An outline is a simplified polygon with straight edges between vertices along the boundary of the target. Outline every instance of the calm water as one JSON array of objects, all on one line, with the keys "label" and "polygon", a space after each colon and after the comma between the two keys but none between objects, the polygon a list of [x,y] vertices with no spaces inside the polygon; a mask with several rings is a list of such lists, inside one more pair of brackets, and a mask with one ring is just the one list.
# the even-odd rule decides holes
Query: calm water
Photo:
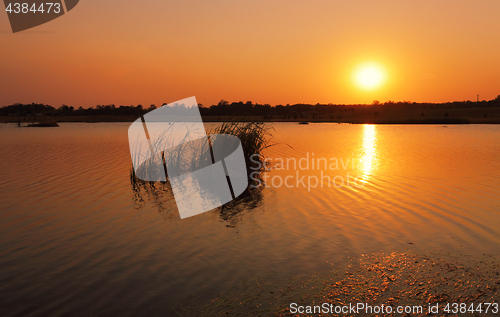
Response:
[{"label": "calm water", "polygon": [[[419,126],[387,126],[328,124],[274,124],[272,133],[277,144],[267,152],[271,169],[266,175],[268,186],[256,200],[235,206],[235,210],[214,211],[180,221],[172,196],[132,191],[129,175],[131,164],[127,138],[128,123],[62,124],[60,128],[19,128],[9,124],[0,124],[0,316],[101,316],[172,315],[172,308],[212,298],[242,281],[258,276],[277,280],[331,269],[329,262],[338,263],[351,256],[374,252],[404,249],[411,243],[419,250],[452,249],[471,254],[500,253],[500,125]],[[356,185],[344,183],[357,177]],[[287,187],[279,182],[288,179]]]}]

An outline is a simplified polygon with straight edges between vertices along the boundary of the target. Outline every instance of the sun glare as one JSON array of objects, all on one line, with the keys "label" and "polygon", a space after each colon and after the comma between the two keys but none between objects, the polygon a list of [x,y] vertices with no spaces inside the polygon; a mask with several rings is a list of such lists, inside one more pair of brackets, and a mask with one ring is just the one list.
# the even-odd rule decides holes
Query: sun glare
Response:
[{"label": "sun glare", "polygon": [[382,67],[378,65],[374,64],[364,64],[357,68],[354,74],[354,81],[359,87],[367,90],[371,90],[379,88],[383,84],[385,80],[385,73]]},{"label": "sun glare", "polygon": [[363,165],[362,166],[364,174],[364,180],[367,180],[370,175],[373,168],[374,162],[376,159],[377,132],[375,125],[364,124],[363,129],[363,154],[362,161]]}]

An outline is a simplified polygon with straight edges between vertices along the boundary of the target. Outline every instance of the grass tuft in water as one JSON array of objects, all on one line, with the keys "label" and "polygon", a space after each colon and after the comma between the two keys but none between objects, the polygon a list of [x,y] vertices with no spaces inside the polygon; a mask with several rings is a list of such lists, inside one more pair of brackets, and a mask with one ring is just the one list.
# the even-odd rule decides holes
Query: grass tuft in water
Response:
[{"label": "grass tuft in water", "polygon": [[[221,207],[221,216],[223,220],[228,221],[243,210],[256,208],[262,199],[261,189],[257,185],[261,184],[262,174],[266,171],[264,150],[276,144],[271,142],[272,137],[269,126],[262,122],[224,122],[219,126],[211,129],[207,132],[208,136],[220,134],[227,134],[237,136],[241,143],[246,165],[249,187],[237,199]],[[165,172],[162,164],[158,164],[158,160],[164,157],[170,164],[174,164],[178,170],[195,170],[212,163],[207,161],[211,158],[210,150],[206,142],[189,142],[178,146],[164,153],[155,153],[155,157],[144,161],[137,172],[140,176],[147,175],[152,178]],[[151,201],[159,207],[171,205],[168,201],[174,201],[167,175],[167,182],[155,182],[142,180],[132,168],[130,172],[131,185],[134,192],[134,201],[139,210],[147,201]],[[161,148],[157,142],[169,142],[165,138],[166,134],[155,143],[152,148]],[[136,162],[140,159],[136,156],[132,158]],[[243,208],[237,208],[242,204],[246,206]]]},{"label": "grass tuft in water", "polygon": [[236,136],[240,139],[246,163],[248,176],[251,173],[256,171],[263,172],[265,168],[264,163],[265,158],[264,151],[276,143],[271,143],[272,136],[269,131],[270,129],[264,122],[224,122],[221,126],[211,129],[208,133],[209,135],[216,134],[228,134]]}]

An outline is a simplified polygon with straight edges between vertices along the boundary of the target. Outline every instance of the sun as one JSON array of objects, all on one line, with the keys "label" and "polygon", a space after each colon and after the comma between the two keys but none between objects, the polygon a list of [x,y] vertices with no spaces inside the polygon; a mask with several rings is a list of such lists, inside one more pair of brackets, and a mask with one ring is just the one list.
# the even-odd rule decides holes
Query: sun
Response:
[{"label": "sun", "polygon": [[357,85],[361,88],[367,90],[374,90],[382,86],[386,79],[385,71],[383,67],[377,64],[373,63],[367,63],[362,65],[361,65],[355,70],[354,75],[354,80]]}]

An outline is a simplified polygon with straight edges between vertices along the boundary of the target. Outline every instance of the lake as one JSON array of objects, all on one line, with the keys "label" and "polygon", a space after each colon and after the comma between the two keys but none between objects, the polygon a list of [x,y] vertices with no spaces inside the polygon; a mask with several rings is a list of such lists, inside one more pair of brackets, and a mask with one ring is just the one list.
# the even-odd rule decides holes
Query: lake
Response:
[{"label": "lake", "polygon": [[181,220],[172,196],[148,190],[133,191],[130,180],[131,161],[127,137],[128,123],[61,123],[59,128],[19,128],[14,124],[0,124],[0,315],[5,316],[133,316],[141,315],[171,316],[181,307],[208,300],[254,277],[278,281],[328,270],[362,254],[411,249],[424,253],[430,250],[457,250],[464,254],[498,254],[500,250],[500,125],[375,125],[278,123],[269,125],[274,145],[266,151],[269,170],[265,174],[266,185],[252,200]]}]

